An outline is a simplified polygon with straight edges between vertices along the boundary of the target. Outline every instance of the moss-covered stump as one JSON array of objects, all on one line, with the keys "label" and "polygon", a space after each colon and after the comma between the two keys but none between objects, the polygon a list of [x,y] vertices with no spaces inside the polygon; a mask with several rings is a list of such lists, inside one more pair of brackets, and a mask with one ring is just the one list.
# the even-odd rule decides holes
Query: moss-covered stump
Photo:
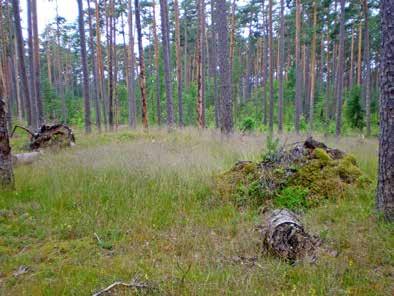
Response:
[{"label": "moss-covered stump", "polygon": [[275,207],[292,209],[313,207],[318,205],[325,200],[343,198],[348,190],[369,185],[370,181],[363,174],[359,168],[354,157],[339,150],[327,147],[324,143],[319,142],[309,137],[304,143],[296,143],[287,148],[283,147],[273,154],[272,153],[261,162],[257,163],[246,161],[239,162],[230,170],[217,177],[216,187],[219,194],[223,199],[230,200],[241,206],[264,206],[271,205]]}]

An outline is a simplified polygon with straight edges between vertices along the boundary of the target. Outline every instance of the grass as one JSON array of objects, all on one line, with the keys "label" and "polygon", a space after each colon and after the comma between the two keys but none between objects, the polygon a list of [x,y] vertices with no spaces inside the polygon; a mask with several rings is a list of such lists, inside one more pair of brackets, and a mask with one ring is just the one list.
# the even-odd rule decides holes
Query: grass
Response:
[{"label": "grass", "polygon": [[[257,159],[265,146],[265,136],[257,135],[222,137],[214,131],[200,131],[189,129],[169,133],[155,128],[148,132],[123,130],[113,133],[94,134],[86,137],[77,132],[77,146],[56,154],[47,153],[44,159],[30,166],[18,167],[15,171],[17,187],[15,193],[0,193],[0,295],[89,295],[117,280],[129,281],[135,277],[153,284],[156,288],[154,294],[169,295],[392,295],[394,271],[394,227],[381,221],[374,213],[374,189],[350,193],[346,199],[310,210],[304,216],[306,226],[325,240],[326,244],[338,251],[338,257],[322,256],[316,264],[301,263],[293,266],[274,258],[260,256],[258,233],[253,230],[260,218],[256,209],[239,210],[232,204],[219,199],[212,191],[214,175],[229,168],[239,159]],[[334,139],[325,139],[329,143],[352,153],[357,157],[361,167],[372,179],[376,180],[377,159],[376,155],[377,141],[345,138],[338,142]],[[234,256],[257,257],[259,267],[234,263]],[[30,267],[28,273],[16,277],[12,274],[22,265]],[[13,148],[18,151],[22,148],[23,137],[13,139]],[[281,136],[281,141],[290,143],[301,139],[293,135]]]}]

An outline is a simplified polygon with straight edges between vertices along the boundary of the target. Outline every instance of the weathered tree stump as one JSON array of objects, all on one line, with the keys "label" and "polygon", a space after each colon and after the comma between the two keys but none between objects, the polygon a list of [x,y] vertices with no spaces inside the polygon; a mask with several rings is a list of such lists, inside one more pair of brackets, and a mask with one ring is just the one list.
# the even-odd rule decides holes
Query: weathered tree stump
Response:
[{"label": "weathered tree stump", "polygon": [[292,262],[306,258],[310,259],[311,261],[315,261],[317,257],[316,252],[321,243],[320,239],[307,233],[297,216],[292,212],[286,209],[277,209],[265,215],[261,229],[264,251],[271,253],[276,256],[289,261]]},{"label": "weathered tree stump", "polygon": [[75,138],[71,128],[66,125],[62,124],[55,124],[53,125],[42,125],[36,132],[32,132],[32,131],[24,127],[19,126],[15,126],[11,136],[12,137],[17,127],[18,128],[23,129],[31,135],[30,140],[29,148],[33,151],[43,148],[62,148],[72,146],[75,142]]}]

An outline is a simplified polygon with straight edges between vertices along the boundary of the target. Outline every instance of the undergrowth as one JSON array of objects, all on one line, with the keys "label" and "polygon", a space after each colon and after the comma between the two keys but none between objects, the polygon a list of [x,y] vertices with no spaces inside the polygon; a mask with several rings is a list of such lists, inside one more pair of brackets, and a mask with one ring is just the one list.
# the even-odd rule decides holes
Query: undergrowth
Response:
[{"label": "undergrowth", "polygon": [[[321,257],[315,265],[303,264],[291,266],[274,258],[262,256],[259,251],[259,236],[253,229],[260,220],[256,208],[246,207],[241,210],[232,202],[217,198],[212,189],[215,175],[229,169],[237,160],[248,159],[256,161],[261,150],[265,146],[265,137],[251,134],[247,136],[235,135],[227,139],[212,131],[185,130],[169,133],[160,130],[132,131],[122,130],[116,133],[93,134],[85,137],[77,130],[77,146],[55,154],[48,153],[42,160],[30,166],[19,167],[15,170],[16,192],[0,194],[0,295],[89,295],[117,280],[128,281],[135,277],[156,287],[156,293],[163,295],[390,295],[393,290],[393,227],[380,220],[374,213],[374,187],[362,188],[346,193],[346,198],[308,210],[304,218],[307,227],[324,238],[325,243],[338,252],[338,257]],[[358,139],[348,138],[334,145],[355,155],[363,172],[376,183],[376,140],[366,140],[361,146]],[[296,207],[303,203],[304,191],[295,187],[282,192],[278,202]],[[233,262],[234,256],[256,257],[258,265],[251,266]],[[301,139],[292,135],[282,135],[281,142],[295,142]],[[21,265],[28,267],[26,274],[13,276]],[[21,137],[14,139],[13,145],[22,145]],[[327,139],[328,144],[333,144],[334,139]]]}]

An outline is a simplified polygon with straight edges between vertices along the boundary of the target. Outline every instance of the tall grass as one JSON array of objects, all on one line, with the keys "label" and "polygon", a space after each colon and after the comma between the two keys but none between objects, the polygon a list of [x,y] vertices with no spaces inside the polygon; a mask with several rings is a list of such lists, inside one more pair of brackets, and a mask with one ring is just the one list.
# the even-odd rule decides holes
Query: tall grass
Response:
[{"label": "tall grass", "polygon": [[[260,254],[258,233],[253,231],[255,224],[259,222],[258,212],[253,209],[238,210],[233,204],[220,200],[213,192],[212,187],[215,175],[229,168],[238,159],[257,159],[265,146],[265,136],[257,134],[244,136],[236,134],[226,139],[214,131],[187,129],[170,133],[158,129],[147,132],[123,130],[117,133],[86,136],[77,133],[78,146],[55,154],[47,153],[43,159],[31,166],[20,167],[15,170],[17,187],[15,193],[0,193],[0,295],[88,295],[116,280],[127,281],[136,276],[155,285],[155,294],[186,295],[276,295],[280,294],[313,295],[389,295],[393,290],[393,228],[376,219],[373,210],[374,190],[355,192],[346,199],[311,210],[305,216],[305,223],[340,254],[336,257],[323,256],[316,265],[301,264],[294,266]],[[376,175],[376,140],[366,140],[361,145],[358,139],[347,138],[336,143],[334,138],[326,141],[356,155],[364,171],[374,179]],[[259,267],[239,264],[233,260],[234,256],[257,257]],[[294,135],[282,135],[280,141],[290,143],[302,139]],[[29,272],[16,278],[13,274],[22,265],[29,266]],[[94,234],[99,236],[103,244],[99,244]]]}]

